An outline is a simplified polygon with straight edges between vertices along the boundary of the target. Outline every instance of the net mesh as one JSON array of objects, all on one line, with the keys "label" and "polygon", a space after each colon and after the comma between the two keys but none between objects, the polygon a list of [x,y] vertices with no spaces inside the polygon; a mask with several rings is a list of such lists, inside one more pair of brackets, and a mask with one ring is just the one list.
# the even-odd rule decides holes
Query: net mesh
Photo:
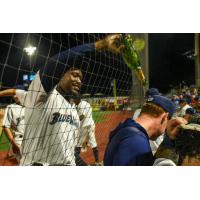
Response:
[{"label": "net mesh", "polygon": [[[80,92],[82,96],[90,105],[85,109],[88,113],[91,105],[93,120],[96,126],[95,133],[96,141],[99,151],[99,161],[103,160],[103,156],[108,139],[109,132],[122,120],[132,115],[130,104],[131,104],[130,98],[132,86],[132,75],[130,70],[123,61],[122,56],[103,50],[100,52],[94,51],[87,56],[82,63],[78,63],[83,73],[83,83]],[[1,91],[12,88],[18,88],[28,90],[32,81],[36,81],[35,76],[36,72],[49,63],[49,59],[53,56],[76,46],[88,43],[93,43],[107,36],[109,34],[92,34],[88,33],[78,34],[73,33],[69,34],[13,34],[0,34],[0,81]],[[55,115],[56,111],[59,113],[61,109],[76,109],[74,108],[65,106],[57,107],[59,104],[49,102],[43,99],[43,106],[30,106],[25,113],[23,139],[21,153],[23,158],[29,157],[27,161],[23,161],[21,164],[31,165],[33,163],[43,163],[65,165],[70,164],[71,160],[65,161],[65,157],[59,158],[59,154],[74,154],[75,145],[78,136],[71,138],[73,130],[66,125],[70,120],[69,115],[65,114]],[[11,154],[12,158],[13,151],[10,145],[5,145],[10,143],[5,136],[5,131],[1,130],[0,157],[1,165],[7,165],[15,163],[16,153],[13,159],[5,159],[5,155]],[[14,102],[10,97],[0,97],[0,100],[2,109],[0,114],[1,120],[5,117],[4,110],[7,105]],[[91,150],[80,154],[87,164],[94,161]],[[67,65],[57,60],[56,59],[54,71],[48,76],[53,79],[59,65]],[[48,124],[57,117],[57,122],[64,122],[48,130]],[[47,97],[55,95],[51,90]],[[62,125],[65,121],[66,128],[61,129]],[[49,121],[43,119],[48,115]],[[30,92],[39,92],[39,89]],[[29,49],[31,46],[36,48]],[[56,96],[50,98],[56,99]],[[34,52],[30,55],[31,50]],[[28,47],[29,56],[27,52]],[[30,151],[32,155],[29,156]],[[26,143],[24,147],[23,143]]]}]

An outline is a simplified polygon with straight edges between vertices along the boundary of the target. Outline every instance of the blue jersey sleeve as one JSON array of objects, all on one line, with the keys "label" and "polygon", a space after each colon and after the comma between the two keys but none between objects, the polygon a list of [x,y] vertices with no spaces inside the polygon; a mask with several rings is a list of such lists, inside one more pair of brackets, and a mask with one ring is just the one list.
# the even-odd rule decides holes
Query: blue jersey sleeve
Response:
[{"label": "blue jersey sleeve", "polygon": [[40,78],[42,85],[44,89],[47,93],[53,89],[55,85],[59,82],[60,79],[69,68],[74,67],[73,65],[77,64],[76,65],[75,67],[79,68],[82,66],[76,66],[82,64],[81,59],[89,53],[94,51],[95,50],[94,43],[89,43],[91,44],[85,44],[78,46],[75,47],[59,53],[51,58],[48,59],[45,65],[39,71]]},{"label": "blue jersey sleeve", "polygon": [[113,165],[122,166],[128,166],[126,165],[135,166],[144,166],[153,165],[153,156],[147,139],[140,135],[136,134],[132,137],[130,137],[122,141],[119,146],[118,151],[115,155],[113,159]]}]

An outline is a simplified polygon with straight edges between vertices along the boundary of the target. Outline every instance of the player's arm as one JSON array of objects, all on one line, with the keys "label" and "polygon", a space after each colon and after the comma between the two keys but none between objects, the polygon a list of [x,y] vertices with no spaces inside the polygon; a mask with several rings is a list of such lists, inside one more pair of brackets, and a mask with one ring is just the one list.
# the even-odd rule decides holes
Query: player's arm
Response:
[{"label": "player's arm", "polygon": [[169,120],[167,125],[166,132],[169,138],[172,140],[176,139],[176,137],[180,130],[180,125],[182,124],[186,124],[188,123],[185,119],[181,117],[179,117]]},{"label": "player's arm", "polygon": [[91,52],[103,50],[107,50],[115,53],[119,53],[121,48],[122,48],[122,45],[120,46],[117,45],[120,38],[120,34],[113,34],[115,35],[110,35],[105,38],[94,43],[84,44],[70,49],[62,52],[48,59],[45,66],[42,67],[39,72],[40,79],[43,87],[46,93],[50,92],[55,85],[57,84],[64,73],[71,67],[77,67],[72,65],[75,63],[73,62],[76,58],[77,57],[81,57],[86,55]]},{"label": "player's arm", "polygon": [[10,128],[4,127],[3,126],[4,130],[4,131],[8,139],[12,145],[13,152],[16,154],[20,154],[20,149],[15,140],[13,136],[13,134]]},{"label": "player's arm", "polygon": [[5,89],[7,90],[0,91],[0,97],[11,96],[17,95],[16,94],[16,89]]},{"label": "player's arm", "polygon": [[18,89],[12,88],[13,89],[8,89],[1,91],[0,92],[0,97],[5,97],[7,96],[14,97],[16,101],[16,96],[17,98],[17,102],[18,100],[20,104],[23,105],[24,103],[24,101],[26,97],[26,91]]},{"label": "player's arm", "polygon": [[11,129],[4,126],[3,127],[3,128],[5,132],[7,137],[11,143],[12,143],[12,142],[14,139],[12,132],[13,131],[9,130]]}]

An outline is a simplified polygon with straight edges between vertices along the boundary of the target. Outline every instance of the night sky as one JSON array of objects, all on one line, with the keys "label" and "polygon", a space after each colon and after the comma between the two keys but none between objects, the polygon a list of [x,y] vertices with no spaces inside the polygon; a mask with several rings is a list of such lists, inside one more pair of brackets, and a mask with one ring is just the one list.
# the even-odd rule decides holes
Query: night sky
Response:
[{"label": "night sky", "polygon": [[[0,34],[0,82],[2,82],[2,86],[6,88],[12,87],[17,84],[22,84],[22,75],[31,71],[36,72],[43,64],[45,66],[46,58],[54,55],[60,51],[85,43],[93,42],[100,38],[102,38],[107,34]],[[169,91],[170,87],[178,86],[180,82],[184,80],[189,85],[194,83],[194,61],[182,55],[187,51],[194,49],[194,34],[153,34],[153,33],[149,35],[149,57],[150,87],[156,87],[163,93]],[[95,54],[91,64],[92,67],[88,68],[84,80],[84,85],[82,89],[82,93],[89,93],[93,94],[98,93],[102,93],[106,95],[112,95],[112,87],[110,87],[111,83],[114,78],[117,79],[117,87],[118,95],[129,95],[131,86],[131,75],[130,71],[119,56],[108,53],[99,55]],[[29,58],[22,49],[30,43],[38,48],[36,53],[33,57],[30,64]]]},{"label": "night sky", "polygon": [[179,85],[181,81],[185,81],[188,85],[195,84],[195,76],[194,72],[195,68],[194,61],[189,59],[185,56],[183,54],[188,51],[194,49],[194,34],[186,34],[169,33],[165,34],[149,34],[149,57],[150,87],[156,87],[160,89],[164,94],[170,90],[170,87],[174,87]]}]

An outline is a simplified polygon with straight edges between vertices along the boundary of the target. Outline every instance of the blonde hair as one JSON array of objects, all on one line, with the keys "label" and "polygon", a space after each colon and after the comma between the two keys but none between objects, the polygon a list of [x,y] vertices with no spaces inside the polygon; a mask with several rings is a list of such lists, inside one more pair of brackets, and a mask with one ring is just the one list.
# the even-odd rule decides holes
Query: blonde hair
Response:
[{"label": "blonde hair", "polygon": [[162,114],[166,112],[164,109],[157,105],[153,103],[147,102],[149,103],[145,103],[142,108],[140,116],[142,114],[147,114],[151,116],[156,118],[157,117],[158,117]]}]

